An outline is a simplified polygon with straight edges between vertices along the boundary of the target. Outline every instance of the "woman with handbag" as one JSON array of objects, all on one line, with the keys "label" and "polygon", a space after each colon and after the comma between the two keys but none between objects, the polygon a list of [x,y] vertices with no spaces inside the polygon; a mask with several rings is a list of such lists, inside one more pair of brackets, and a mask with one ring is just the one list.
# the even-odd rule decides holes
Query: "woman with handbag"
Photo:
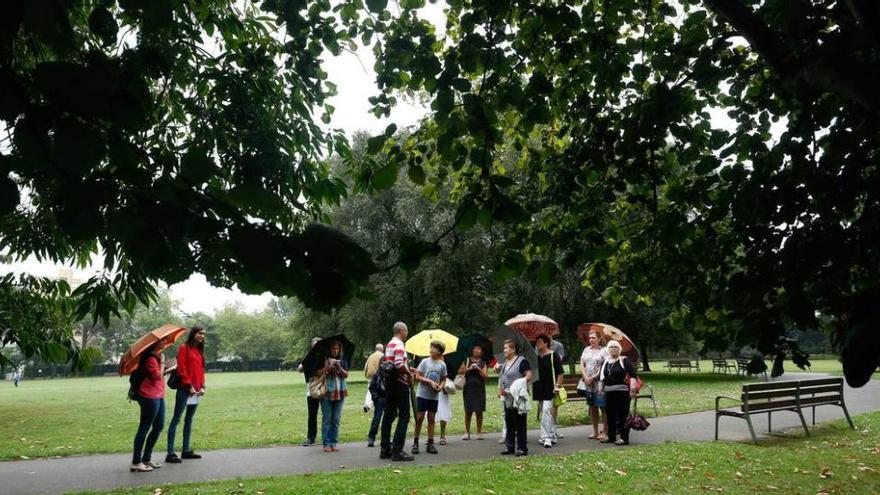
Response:
[{"label": "woman with handbag", "polygon": [[481,346],[475,345],[471,350],[470,356],[459,368],[455,380],[457,388],[461,384],[465,414],[465,427],[466,431],[461,440],[469,440],[471,436],[471,418],[476,415],[477,439],[483,441],[483,416],[486,406],[486,383],[488,379],[488,367],[482,356],[483,350]]},{"label": "woman with handbag", "polygon": [[621,354],[621,346],[619,342],[612,340],[606,346],[610,356],[604,363],[601,369],[600,376],[606,399],[606,413],[608,417],[608,437],[601,443],[609,443],[614,442],[615,445],[629,445],[629,428],[626,423],[630,408],[631,399],[638,394],[637,379],[637,370],[631,361]]},{"label": "woman with handbag", "polygon": [[[167,440],[167,455],[165,459],[167,463],[181,463],[183,459],[200,459],[201,455],[195,453],[190,446],[193,419],[198,406],[197,401],[192,400],[192,396],[201,396],[205,394],[205,368],[204,353],[205,331],[204,327],[197,325],[190,329],[186,342],[178,348],[175,373],[169,378],[169,386],[176,389],[174,412],[168,427]],[[175,446],[176,428],[185,410],[181,458],[175,454]]]},{"label": "woman with handbag", "polygon": [[538,401],[541,423],[539,442],[546,448],[550,448],[558,439],[553,413],[554,401],[562,389],[563,365],[557,354],[550,347],[550,338],[546,335],[539,335],[535,343],[538,354],[538,373],[539,379],[533,385],[533,399]]},{"label": "woman with handbag", "polygon": [[324,452],[333,452],[338,451],[339,429],[344,401],[348,393],[346,385],[346,380],[348,376],[348,367],[342,352],[341,342],[335,341],[329,344],[329,354],[325,361],[325,366],[315,373],[324,378],[326,391],[321,400],[322,424],[322,440]]},{"label": "woman with handbag", "polygon": [[[602,440],[608,439],[605,434],[608,430],[608,418],[605,409],[605,396],[601,391],[599,377],[602,366],[608,357],[608,353],[602,345],[602,339],[598,331],[589,331],[589,345],[584,348],[580,360],[581,364],[582,382],[584,388],[588,410],[594,432],[586,438]],[[600,414],[604,426],[603,431],[599,431]]]}]

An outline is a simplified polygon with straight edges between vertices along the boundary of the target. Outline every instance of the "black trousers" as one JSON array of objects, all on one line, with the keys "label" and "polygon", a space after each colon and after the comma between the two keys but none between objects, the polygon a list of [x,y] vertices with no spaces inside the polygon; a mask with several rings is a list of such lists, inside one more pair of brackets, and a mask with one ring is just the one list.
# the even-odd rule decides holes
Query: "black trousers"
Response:
[{"label": "black trousers", "polygon": [[[397,453],[403,450],[410,417],[411,404],[410,387],[397,381],[397,379],[392,377],[386,391],[386,401],[381,426],[381,436],[380,445],[382,450]],[[397,422],[392,443],[391,432],[392,425],[396,418]]]},{"label": "black trousers", "polygon": [[308,430],[307,437],[310,442],[314,442],[317,434],[317,417],[321,402],[321,400],[310,397],[307,397],[308,413],[308,424],[307,428]]},{"label": "black trousers", "polygon": [[528,452],[527,443],[527,414],[520,414],[518,409],[505,407],[504,412],[505,412],[506,430],[505,444],[508,451],[513,452],[516,450],[526,453]]},{"label": "black trousers", "polygon": [[617,434],[625,442],[629,442],[629,429],[625,425],[630,409],[631,398],[628,391],[614,391],[610,392],[606,392],[606,412],[608,419],[608,431],[607,433],[609,440],[614,441]]}]

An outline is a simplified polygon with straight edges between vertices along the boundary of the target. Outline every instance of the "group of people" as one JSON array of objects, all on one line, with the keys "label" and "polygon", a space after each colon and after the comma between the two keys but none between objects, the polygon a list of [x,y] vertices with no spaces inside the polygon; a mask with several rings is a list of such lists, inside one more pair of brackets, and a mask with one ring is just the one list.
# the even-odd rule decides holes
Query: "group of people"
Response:
[{"label": "group of people", "polygon": [[[133,374],[130,397],[137,402],[140,410],[139,423],[134,439],[131,472],[148,472],[160,468],[162,464],[152,459],[153,449],[164,427],[165,414],[166,360],[163,351],[168,343],[164,338],[153,344],[140,355],[138,368]],[[167,452],[165,463],[181,463],[185,459],[201,459],[200,455],[191,450],[191,437],[193,421],[198,405],[198,398],[205,395],[205,362],[204,355],[205,329],[198,325],[190,329],[186,341],[178,348],[175,371],[178,377],[173,382],[176,387],[174,410],[167,434]],[[178,458],[175,449],[176,430],[182,416],[184,420],[182,453]]]},{"label": "group of people", "polygon": [[[438,454],[438,445],[446,445],[446,426],[451,417],[449,376],[463,377],[455,387],[462,390],[465,415],[465,433],[461,440],[484,440],[483,419],[486,408],[486,390],[491,357],[483,357],[483,347],[476,345],[453,375],[444,362],[445,345],[439,341],[430,342],[430,356],[421,360],[417,367],[410,366],[405,349],[408,328],[404,322],[396,322],[393,327],[393,336],[386,345],[378,344],[365,363],[364,372],[367,379],[373,379],[383,365],[391,370],[384,379],[384,397],[376,397],[368,390],[364,399],[363,411],[374,412],[367,437],[369,447],[375,446],[377,434],[380,438],[379,458],[395,461],[411,461],[420,452],[422,427],[426,425],[425,453]],[[539,443],[549,449],[563,436],[557,425],[558,403],[554,400],[562,391],[564,346],[548,336],[541,335],[534,341],[538,357],[538,380],[533,380],[532,364],[524,357],[517,341],[505,340],[503,347],[503,361],[492,366],[498,377],[498,397],[503,405],[504,425],[501,442],[506,446],[501,455],[528,456],[527,419],[532,400],[537,401],[541,419]],[[594,331],[589,334],[589,344],[582,352],[580,361],[582,377],[577,390],[585,395],[593,430],[587,438],[618,445],[629,444],[629,430],[626,424],[631,400],[638,392],[636,366],[622,354],[620,343],[613,340],[604,345],[602,334]],[[322,438],[325,452],[338,451],[338,433],[343,401],[347,393],[345,381],[349,374],[341,355],[341,344],[332,342],[325,366],[317,371],[318,376],[327,376],[327,392],[321,399],[308,398],[309,407],[308,432],[305,446],[316,442],[318,407],[322,412]],[[412,405],[411,394],[415,384],[415,424],[410,454],[404,450]],[[476,434],[472,436],[472,420],[476,417]],[[434,441],[439,421],[439,443]]]}]

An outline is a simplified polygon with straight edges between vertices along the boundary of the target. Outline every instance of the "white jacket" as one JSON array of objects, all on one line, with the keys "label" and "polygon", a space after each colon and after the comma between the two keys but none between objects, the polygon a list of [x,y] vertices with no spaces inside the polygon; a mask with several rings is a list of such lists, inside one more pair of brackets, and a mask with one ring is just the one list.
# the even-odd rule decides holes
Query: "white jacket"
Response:
[{"label": "white jacket", "polygon": [[530,400],[528,383],[527,379],[523,377],[516,380],[512,383],[504,398],[505,407],[518,409],[519,414],[527,414],[531,409],[531,400]]}]

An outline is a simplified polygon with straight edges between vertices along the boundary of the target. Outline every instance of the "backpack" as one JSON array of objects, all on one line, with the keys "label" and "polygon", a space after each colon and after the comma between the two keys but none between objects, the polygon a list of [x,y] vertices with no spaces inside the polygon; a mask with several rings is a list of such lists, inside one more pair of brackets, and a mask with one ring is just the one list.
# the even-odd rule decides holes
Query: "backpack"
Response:
[{"label": "backpack", "polygon": [[394,361],[383,361],[374,375],[370,380],[369,385],[369,390],[374,403],[378,400],[384,400],[387,396],[387,386],[388,380],[394,379],[395,371]]},{"label": "backpack", "polygon": [[129,376],[129,380],[130,386],[127,395],[129,401],[136,401],[140,396],[138,391],[146,376],[146,362],[151,356],[156,357],[152,354],[147,354],[145,357],[141,358],[138,368]]}]

